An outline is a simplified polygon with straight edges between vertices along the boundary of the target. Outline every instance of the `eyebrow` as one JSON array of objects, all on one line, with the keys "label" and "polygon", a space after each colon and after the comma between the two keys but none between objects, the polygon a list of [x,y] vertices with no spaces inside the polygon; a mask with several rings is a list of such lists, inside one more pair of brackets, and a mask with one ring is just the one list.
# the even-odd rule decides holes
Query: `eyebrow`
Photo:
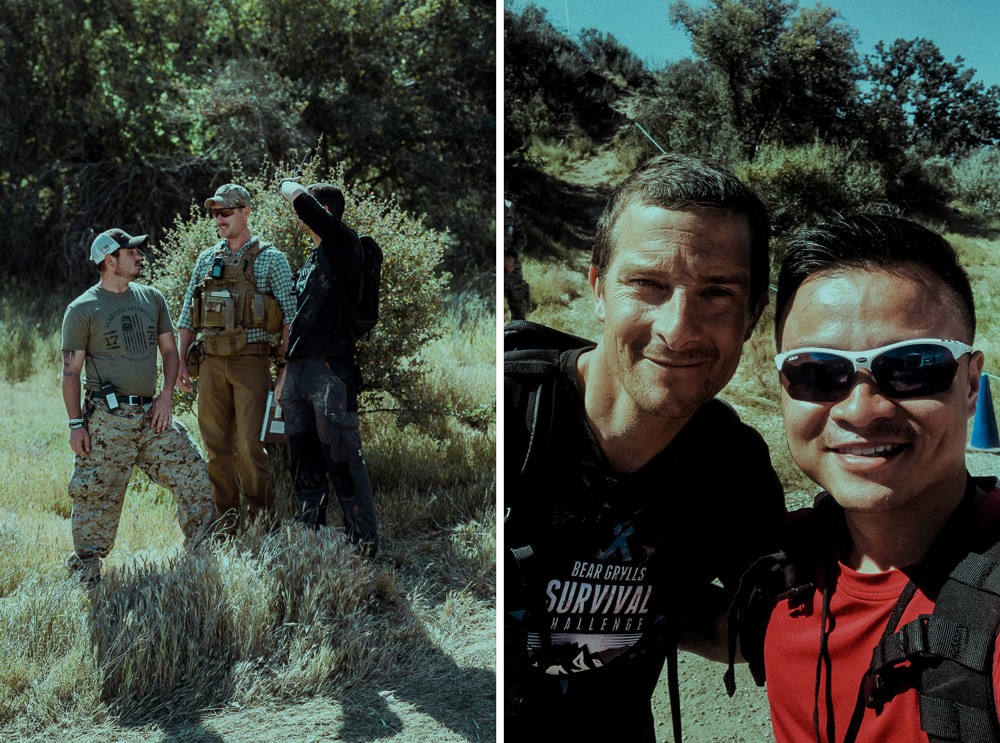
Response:
[{"label": "eyebrow", "polygon": [[[686,271],[695,276],[700,283],[716,285],[732,285],[747,288],[750,284],[749,272],[724,274],[718,273],[703,274],[694,269]],[[657,261],[648,261],[634,260],[623,263],[622,270],[623,275],[644,274],[657,274],[666,272]]]}]

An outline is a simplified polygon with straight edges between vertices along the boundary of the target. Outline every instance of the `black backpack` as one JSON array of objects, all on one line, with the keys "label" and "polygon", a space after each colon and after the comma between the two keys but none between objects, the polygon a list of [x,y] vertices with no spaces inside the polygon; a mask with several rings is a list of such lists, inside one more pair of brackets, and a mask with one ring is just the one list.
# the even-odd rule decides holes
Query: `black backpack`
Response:
[{"label": "black backpack", "polygon": [[[556,388],[559,371],[559,357],[565,351],[596,346],[594,341],[526,320],[514,320],[504,326],[504,377],[517,381],[525,392],[522,401],[523,413],[528,432],[528,441],[521,463],[521,474],[530,476],[529,470],[535,466],[546,467],[545,453],[551,438],[555,412]],[[672,638],[666,648],[668,686],[674,741],[682,741],[677,647]],[[511,573],[518,575],[522,584],[527,587],[536,571],[536,555],[532,545],[504,545],[512,560]],[[505,622],[504,645],[519,646],[527,641],[524,631]],[[507,689],[504,705],[509,708],[519,703]],[[544,645],[548,643],[548,633],[543,630],[539,635]],[[505,675],[508,681],[515,675],[516,669],[509,669]],[[513,493],[509,496],[517,497],[521,493]],[[522,659],[513,662],[516,667]]]},{"label": "black backpack", "polygon": [[383,260],[383,251],[371,235],[359,235],[361,249],[361,271],[357,295],[350,305],[353,330],[355,337],[360,337],[371,331],[378,322],[379,312],[381,271]]},{"label": "black backpack", "polygon": [[559,356],[564,351],[595,346],[593,341],[526,320],[515,320],[504,325],[504,375],[521,383],[527,392],[526,423],[530,432],[528,446],[522,461],[521,473],[525,473],[536,454],[548,441],[554,414],[555,392]]},{"label": "black backpack", "polygon": [[[866,706],[877,708],[917,677],[920,700],[920,724],[931,742],[972,741],[979,743],[1000,743],[1000,730],[992,690],[993,651],[1000,626],[1000,524],[992,524],[981,543],[962,550],[967,522],[953,517],[931,550],[935,559],[924,561],[937,567],[936,572],[925,571],[925,579],[940,587],[932,614],[923,615],[901,627],[889,626],[873,652],[869,669],[860,681],[857,704],[844,741],[854,741]],[[801,604],[817,589],[813,571],[813,554],[828,554],[843,519],[843,513],[825,492],[818,497],[814,507],[793,513],[796,525],[783,551],[760,559],[744,576],[729,613],[730,633],[730,664],[724,680],[730,697],[736,689],[733,668],[737,635],[756,684],[764,686],[763,645],[768,618],[776,602],[785,599]],[[972,501],[976,487],[987,492],[996,487],[996,478],[971,478],[963,508]],[[896,609],[900,615],[908,598],[905,591]]]}]

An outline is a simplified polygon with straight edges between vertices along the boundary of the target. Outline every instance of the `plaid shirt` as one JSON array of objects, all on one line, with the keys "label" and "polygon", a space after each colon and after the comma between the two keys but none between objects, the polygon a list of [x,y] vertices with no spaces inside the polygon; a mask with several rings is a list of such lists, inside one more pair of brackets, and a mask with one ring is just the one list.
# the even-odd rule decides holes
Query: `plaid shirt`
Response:
[{"label": "plaid shirt", "polygon": [[[254,264],[254,278],[258,292],[272,294],[278,302],[284,315],[283,324],[290,324],[295,316],[296,304],[292,274],[290,267],[283,253],[275,247],[265,243]],[[230,253],[226,241],[222,239],[219,243],[201,253],[197,260],[188,285],[177,323],[177,327],[195,331],[191,318],[191,305],[194,292],[209,273],[215,257],[229,257]],[[269,342],[270,338],[265,329],[251,328],[246,330],[248,343]],[[236,252],[237,257],[242,257],[259,238],[253,237]]]}]

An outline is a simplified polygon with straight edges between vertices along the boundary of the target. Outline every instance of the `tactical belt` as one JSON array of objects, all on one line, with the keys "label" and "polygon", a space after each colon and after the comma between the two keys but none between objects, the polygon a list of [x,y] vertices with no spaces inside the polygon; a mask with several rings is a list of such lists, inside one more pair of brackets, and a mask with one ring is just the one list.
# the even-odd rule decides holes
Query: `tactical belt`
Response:
[{"label": "tactical belt", "polygon": [[241,350],[239,355],[249,355],[270,354],[270,346],[269,342],[259,342],[257,343],[248,343],[245,349]]},{"label": "tactical belt", "polygon": [[[119,405],[138,406],[148,404],[153,402],[154,398],[145,396],[127,395],[116,394]],[[88,398],[91,398],[95,400],[101,400],[102,398],[93,392],[88,390],[87,393]]]},{"label": "tactical belt", "polygon": [[248,343],[245,347],[234,353],[226,354],[214,354],[205,349],[206,357],[220,357],[240,355],[266,355],[270,354],[270,346],[269,342],[259,342],[257,343]]}]

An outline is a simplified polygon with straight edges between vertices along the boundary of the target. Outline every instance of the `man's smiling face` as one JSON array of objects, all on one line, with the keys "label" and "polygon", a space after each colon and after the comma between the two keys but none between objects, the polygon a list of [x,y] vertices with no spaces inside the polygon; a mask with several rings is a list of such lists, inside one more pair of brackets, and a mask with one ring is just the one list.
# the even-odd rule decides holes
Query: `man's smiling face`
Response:
[{"label": "man's smiling face", "polygon": [[[967,421],[975,411],[983,354],[961,355],[953,383],[946,391],[923,397],[896,399],[885,396],[868,371],[857,372],[846,398],[831,402],[809,402],[793,399],[782,389],[782,408],[790,453],[803,471],[846,508],[864,513],[881,513],[912,504],[917,498],[934,499],[943,487],[964,486]],[[780,350],[812,347],[864,351],[911,339],[932,338],[971,342],[971,331],[965,325],[951,289],[923,268],[891,271],[857,269],[816,274],[802,283],[780,322]]]},{"label": "man's smiling face", "polygon": [[595,295],[597,316],[603,324],[603,349],[617,389],[630,397],[639,412],[656,417],[687,418],[728,383],[738,366],[744,342],[749,336],[759,311],[750,303],[750,230],[746,218],[710,209],[671,210],[634,202],[623,211],[614,230],[614,250],[604,277],[591,270],[591,282]]}]

